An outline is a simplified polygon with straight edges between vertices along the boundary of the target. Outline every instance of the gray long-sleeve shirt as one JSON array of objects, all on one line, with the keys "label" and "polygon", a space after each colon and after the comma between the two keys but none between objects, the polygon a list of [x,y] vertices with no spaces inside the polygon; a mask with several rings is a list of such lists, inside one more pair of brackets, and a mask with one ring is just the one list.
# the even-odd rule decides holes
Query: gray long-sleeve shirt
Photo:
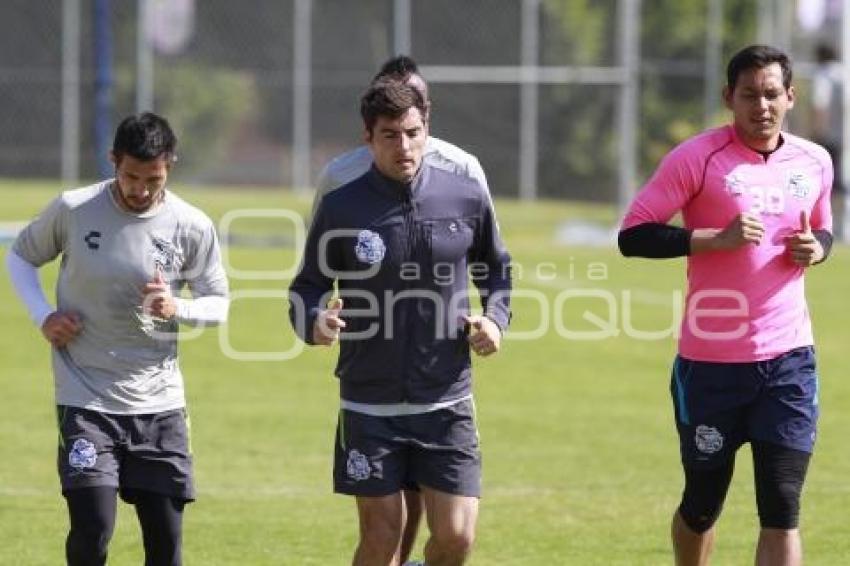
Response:
[{"label": "gray long-sleeve shirt", "polygon": [[144,214],[134,214],[120,208],[109,189],[114,181],[108,180],[91,186],[63,193],[20,233],[13,246],[13,252],[37,268],[61,255],[61,264],[56,290],[57,310],[80,314],[83,331],[63,349],[52,348],[56,403],[116,414],[155,413],[185,406],[184,386],[177,355],[177,322],[156,320],[143,311],[143,286],[153,280],[158,265],[175,295],[184,287],[188,287],[194,297],[227,296],[228,287],[213,223],[204,213],[167,190],[162,204]]}]

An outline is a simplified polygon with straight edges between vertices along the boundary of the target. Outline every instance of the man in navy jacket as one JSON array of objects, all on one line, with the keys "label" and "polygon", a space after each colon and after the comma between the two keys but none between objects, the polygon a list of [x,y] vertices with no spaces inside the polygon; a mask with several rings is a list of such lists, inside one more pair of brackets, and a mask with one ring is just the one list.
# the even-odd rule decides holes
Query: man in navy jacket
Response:
[{"label": "man in navy jacket", "polygon": [[[302,268],[290,287],[290,317],[298,335],[309,344],[329,345],[339,339],[341,343],[336,373],[340,381],[341,406],[335,451],[334,490],[356,496],[360,522],[360,539],[353,561],[355,565],[391,564],[400,542],[404,513],[402,490],[406,481],[414,481],[421,489],[432,537],[425,546],[425,562],[433,566],[463,564],[474,540],[480,490],[480,456],[472,396],[470,348],[483,357],[497,352],[510,319],[510,258],[500,238],[492,204],[485,189],[474,179],[430,166],[422,160],[428,130],[426,102],[418,90],[393,78],[374,82],[360,102],[366,141],[375,159],[369,172],[322,198],[307,239]],[[468,279],[479,288],[484,315],[470,315]],[[336,283],[339,296],[330,301]]]}]

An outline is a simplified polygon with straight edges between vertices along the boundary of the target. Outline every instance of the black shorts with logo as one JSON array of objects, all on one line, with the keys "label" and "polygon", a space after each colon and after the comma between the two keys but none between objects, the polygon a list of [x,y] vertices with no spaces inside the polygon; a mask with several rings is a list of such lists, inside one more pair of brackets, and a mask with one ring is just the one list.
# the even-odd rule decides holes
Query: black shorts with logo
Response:
[{"label": "black shorts with logo", "polygon": [[183,408],[153,414],[123,415],[105,413],[61,405],[57,409],[59,432],[58,460],[57,464],[63,493],[78,488],[104,486],[119,488],[123,498],[127,499],[126,489],[151,492],[187,501],[194,500],[192,464],[187,413]]},{"label": "black shorts with logo", "polygon": [[334,488],[336,492],[356,496],[386,496],[411,487],[411,483],[455,495],[480,497],[481,461],[478,436],[474,416],[474,402],[469,399],[439,410],[418,414],[399,416],[373,416],[348,410],[341,410],[336,434],[334,472]]},{"label": "black shorts with logo", "polygon": [[671,387],[683,465],[688,467],[711,469],[728,461],[743,443],[751,441],[765,442],[809,453],[813,451],[819,414],[818,399],[818,382],[814,349],[810,347],[801,347],[769,360],[747,363],[719,363],[694,361],[677,356],[672,370]]}]

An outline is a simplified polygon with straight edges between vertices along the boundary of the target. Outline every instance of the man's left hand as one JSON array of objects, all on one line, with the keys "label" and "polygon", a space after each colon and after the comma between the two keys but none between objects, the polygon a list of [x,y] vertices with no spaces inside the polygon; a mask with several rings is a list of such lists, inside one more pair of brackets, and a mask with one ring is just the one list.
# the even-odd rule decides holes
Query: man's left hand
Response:
[{"label": "man's left hand", "polygon": [[144,296],[143,303],[143,307],[145,312],[155,317],[166,320],[173,318],[177,310],[177,306],[168,283],[164,279],[161,269],[157,267],[153,282],[146,283],[143,289]]},{"label": "man's left hand", "polygon": [[800,218],[801,229],[794,234],[786,238],[786,247],[792,261],[797,265],[804,268],[808,267],[820,261],[823,257],[824,251],[820,243],[812,233],[808,211],[801,211]]},{"label": "man's left hand", "polygon": [[501,331],[497,324],[486,316],[477,316],[464,316],[463,319],[469,328],[469,335],[468,340],[473,351],[479,356],[486,357],[499,351],[501,339]]}]

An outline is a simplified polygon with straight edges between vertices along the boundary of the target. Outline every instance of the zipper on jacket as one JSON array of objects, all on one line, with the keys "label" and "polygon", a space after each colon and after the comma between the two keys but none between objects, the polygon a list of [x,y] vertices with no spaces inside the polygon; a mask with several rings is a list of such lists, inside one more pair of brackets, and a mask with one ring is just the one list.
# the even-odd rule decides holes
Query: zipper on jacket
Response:
[{"label": "zipper on jacket", "polygon": [[[403,209],[406,234],[406,254],[405,261],[415,261],[416,245],[415,210],[411,186],[404,191],[402,207]],[[409,333],[405,332],[401,350],[404,356],[402,362],[402,383],[403,387],[402,396],[402,401],[406,402],[410,399],[409,388],[409,378],[407,367],[410,362],[411,357],[409,352],[411,341],[409,337]],[[411,297],[405,297],[403,328],[407,326],[412,317],[412,312],[415,302]],[[410,281],[405,281],[404,286],[405,293],[414,286]]]}]

